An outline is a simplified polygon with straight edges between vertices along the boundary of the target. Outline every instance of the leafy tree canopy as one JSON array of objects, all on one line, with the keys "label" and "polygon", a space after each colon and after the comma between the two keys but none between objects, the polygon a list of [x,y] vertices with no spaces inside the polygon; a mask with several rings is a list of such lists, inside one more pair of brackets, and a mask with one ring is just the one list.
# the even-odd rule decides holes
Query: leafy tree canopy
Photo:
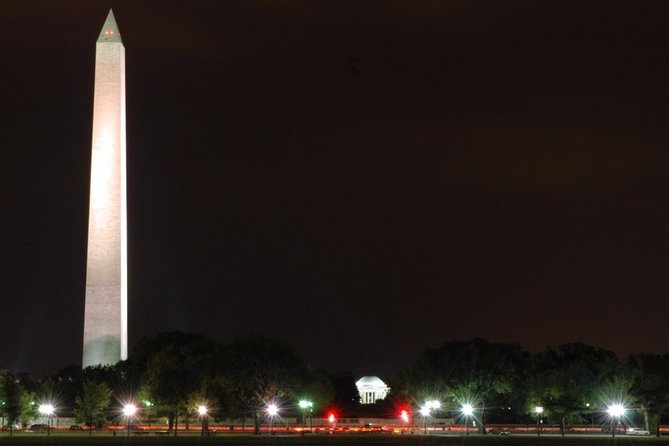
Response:
[{"label": "leafy tree canopy", "polygon": [[107,410],[111,403],[113,393],[108,384],[104,382],[97,382],[91,379],[86,379],[82,385],[81,394],[75,400],[75,404],[74,415],[77,422],[82,423],[90,428],[103,426],[108,421]]}]

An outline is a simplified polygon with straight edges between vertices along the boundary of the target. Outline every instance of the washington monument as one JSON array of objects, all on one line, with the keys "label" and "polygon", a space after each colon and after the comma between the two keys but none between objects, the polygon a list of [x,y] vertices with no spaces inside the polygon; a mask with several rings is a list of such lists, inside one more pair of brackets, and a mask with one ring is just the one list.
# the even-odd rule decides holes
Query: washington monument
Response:
[{"label": "washington monument", "polygon": [[114,16],[110,10],[96,44],[90,195],[85,308],[83,354],[82,367],[113,364],[127,358],[127,224],[126,201],[126,132],[125,109],[125,57],[124,48]]}]

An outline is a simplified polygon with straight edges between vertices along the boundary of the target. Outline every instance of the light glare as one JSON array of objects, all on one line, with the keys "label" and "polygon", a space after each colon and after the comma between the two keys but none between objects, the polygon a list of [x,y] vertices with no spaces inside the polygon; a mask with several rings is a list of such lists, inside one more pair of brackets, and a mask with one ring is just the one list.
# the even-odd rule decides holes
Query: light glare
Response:
[{"label": "light glare", "polygon": [[438,409],[441,407],[441,403],[437,400],[426,401],[426,406],[431,409]]},{"label": "light glare", "polygon": [[617,418],[621,417],[624,413],[626,409],[625,409],[623,405],[621,404],[616,403],[616,404],[609,405],[607,411],[608,412],[610,416]]},{"label": "light glare", "polygon": [[130,417],[134,415],[136,413],[137,409],[137,407],[133,404],[125,404],[123,408],[123,413],[126,417]]},{"label": "light glare", "polygon": [[41,404],[38,409],[39,413],[42,415],[52,415],[54,412],[54,406],[51,404]]}]

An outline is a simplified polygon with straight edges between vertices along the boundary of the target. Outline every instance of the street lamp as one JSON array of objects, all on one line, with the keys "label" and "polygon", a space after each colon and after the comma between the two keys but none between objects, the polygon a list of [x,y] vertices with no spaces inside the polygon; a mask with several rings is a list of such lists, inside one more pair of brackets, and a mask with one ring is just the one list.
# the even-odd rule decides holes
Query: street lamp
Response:
[{"label": "street lamp", "polygon": [[38,409],[39,413],[44,417],[47,417],[47,436],[51,435],[50,434],[50,431],[51,417],[54,413],[55,410],[53,405],[51,404],[41,404]]},{"label": "street lamp", "polygon": [[328,415],[328,421],[330,424],[330,433],[333,434],[334,434],[336,425],[336,416],[334,412],[329,412]]},{"label": "street lamp", "polygon": [[536,406],[534,410],[537,418],[537,435],[539,436],[541,435],[540,422],[541,415],[543,414],[544,410],[545,409],[541,406]]},{"label": "street lamp", "polygon": [[151,401],[147,400],[144,401],[144,405],[146,408],[146,416],[148,424],[148,429],[150,433],[151,427],[151,416],[150,409],[153,405],[153,403]]},{"label": "street lamp", "polygon": [[305,414],[308,409],[309,411],[309,430],[311,433],[312,427],[312,411],[313,403],[310,401],[304,400],[300,400],[298,404],[302,411],[303,416],[305,424],[306,424],[306,416]]},{"label": "street lamp", "polygon": [[401,432],[403,434],[405,433],[406,429],[410,422],[410,411],[406,409],[402,409],[400,412],[399,416],[401,420],[405,423],[402,427]]},{"label": "street lamp", "polygon": [[[430,400],[426,402],[426,406],[430,409],[430,415],[432,415],[432,410],[437,410],[441,408],[441,403],[437,400]],[[432,421],[433,421],[433,429],[434,431],[436,420],[436,416],[435,416]]]},{"label": "street lamp", "polygon": [[590,403],[586,402],[585,405],[587,411],[590,415],[591,420],[591,424],[594,430],[594,414],[592,410],[590,408]]},{"label": "street lamp", "polygon": [[126,418],[127,428],[127,436],[129,436],[130,428],[130,419],[135,415],[137,411],[137,407],[133,404],[126,404],[123,408],[123,414]]},{"label": "street lamp", "polygon": [[270,435],[274,435],[273,425],[273,421],[274,417],[278,414],[279,410],[277,405],[272,403],[273,404],[268,404],[266,410],[267,413],[270,417]]},{"label": "street lamp", "polygon": [[466,403],[461,407],[461,411],[464,416],[465,416],[466,428],[466,435],[469,436],[469,417],[473,415],[474,411],[473,407],[470,403]]},{"label": "street lamp", "polygon": [[198,414],[201,419],[201,436],[205,436],[208,435],[208,424],[207,407],[204,405],[199,405],[197,409]]},{"label": "street lamp", "polygon": [[616,403],[608,406],[607,412],[611,417],[613,422],[612,437],[615,437],[615,431],[620,418],[624,415],[626,409],[622,404]]},{"label": "street lamp", "polygon": [[431,408],[430,408],[427,404],[420,408],[420,413],[423,418],[424,424],[424,433],[426,434],[428,433],[427,426],[427,420],[430,415]]}]

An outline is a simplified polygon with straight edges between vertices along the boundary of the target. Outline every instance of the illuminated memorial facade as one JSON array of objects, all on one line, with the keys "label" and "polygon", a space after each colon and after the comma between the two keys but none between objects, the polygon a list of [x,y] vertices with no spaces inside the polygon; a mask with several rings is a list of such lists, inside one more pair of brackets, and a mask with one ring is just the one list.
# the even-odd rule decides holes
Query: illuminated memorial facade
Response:
[{"label": "illuminated memorial facade", "polygon": [[110,10],[96,44],[90,192],[83,352],[82,367],[113,364],[127,358],[127,224],[126,201],[126,133],[125,110],[125,51],[114,16]]},{"label": "illuminated memorial facade", "polygon": [[374,404],[379,400],[383,400],[388,395],[390,388],[379,378],[375,376],[365,376],[356,381],[356,385],[360,398],[360,404]]}]

